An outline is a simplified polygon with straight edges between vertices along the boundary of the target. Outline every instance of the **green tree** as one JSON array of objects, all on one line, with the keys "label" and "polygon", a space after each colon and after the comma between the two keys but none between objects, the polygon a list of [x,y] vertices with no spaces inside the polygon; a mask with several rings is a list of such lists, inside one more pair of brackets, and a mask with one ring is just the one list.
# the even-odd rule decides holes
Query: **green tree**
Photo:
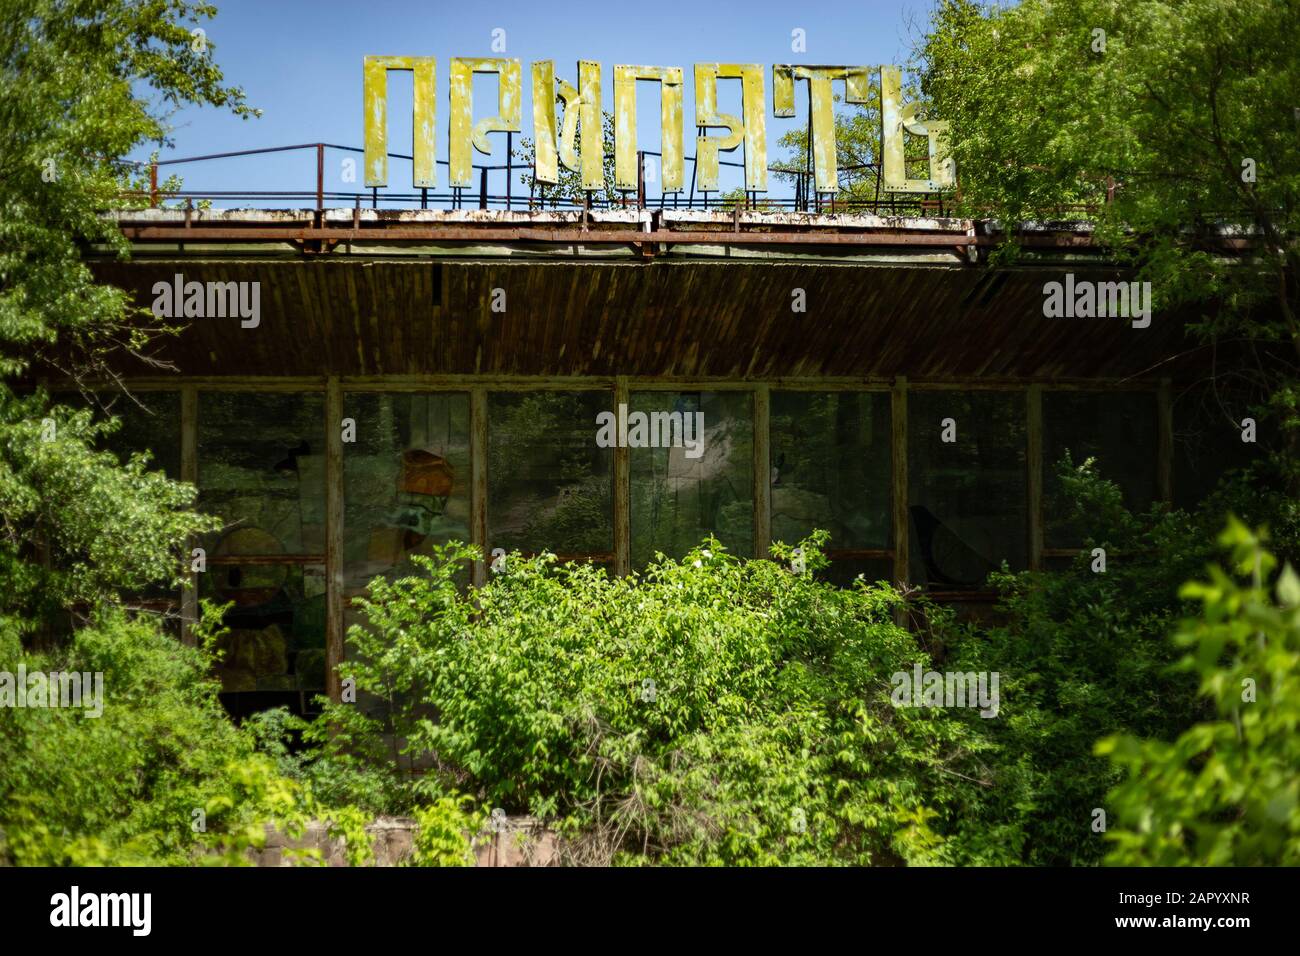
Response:
[{"label": "green tree", "polygon": [[115,288],[96,283],[81,254],[83,243],[98,242],[125,256],[127,243],[104,211],[120,203],[119,193],[130,180],[130,168],[118,159],[143,144],[167,142],[166,110],[189,104],[224,106],[243,116],[253,115],[239,90],[225,85],[205,37],[188,27],[214,15],[213,6],[170,0],[136,4],[123,0],[10,0],[0,22],[0,244],[0,575],[0,646],[7,660],[17,653],[18,638],[59,612],[85,611],[115,600],[120,592],[175,577],[185,536],[203,524],[189,509],[193,490],[149,473],[143,461],[125,463],[95,449],[111,428],[29,386],[45,377],[79,384],[110,377],[107,363],[124,352],[144,357],[156,327]]},{"label": "green tree", "polygon": [[1229,572],[1212,565],[1208,581],[1189,582],[1181,596],[1201,603],[1201,616],[1185,621],[1173,638],[1186,652],[1179,669],[1198,676],[1201,695],[1213,704],[1217,719],[1196,724],[1171,742],[1123,735],[1105,738],[1095,748],[1126,775],[1108,799],[1115,818],[1105,837],[1113,844],[1107,862],[1123,865],[1300,865],[1300,741],[1295,732],[1300,722],[1300,579],[1289,564],[1273,579],[1276,560],[1264,547],[1264,536],[1233,519],[1219,541],[1232,554]]},{"label": "green tree", "polygon": [[[1288,436],[1291,468],[1300,438],[1295,381],[1300,348],[1300,244],[1300,43],[1300,4],[1290,0],[1028,0],[1013,6],[987,5],[970,0],[942,0],[916,52],[924,97],[933,113],[951,123],[951,141],[960,187],[960,212],[1010,223],[1067,218],[1092,220],[1095,238],[1117,262],[1134,266],[1151,285],[1156,308],[1199,303],[1198,331],[1211,343],[1246,339],[1272,358],[1232,370],[1268,393]],[[1014,230],[1004,254],[1018,254]]]},{"label": "green tree", "polygon": [[185,537],[211,524],[192,510],[194,488],[167,479],[139,455],[125,462],[99,446],[118,424],[33,386],[44,377],[83,386],[108,377],[110,362],[127,352],[144,358],[156,326],[117,289],[96,283],[81,254],[85,243],[100,243],[124,256],[127,243],[104,211],[117,207],[134,174],[120,158],[143,144],[167,142],[167,111],[189,104],[224,106],[243,116],[252,115],[239,90],[224,85],[205,37],[190,28],[215,14],[213,6],[170,0],[7,0],[0,15],[0,321],[0,667],[12,696],[17,671],[100,674],[102,714],[89,716],[80,708],[0,705],[0,863],[55,865],[245,859],[243,851],[265,839],[262,820],[293,815],[299,793],[228,719],[218,703],[207,652],[180,646],[153,621],[124,612],[122,595],[177,578]]}]

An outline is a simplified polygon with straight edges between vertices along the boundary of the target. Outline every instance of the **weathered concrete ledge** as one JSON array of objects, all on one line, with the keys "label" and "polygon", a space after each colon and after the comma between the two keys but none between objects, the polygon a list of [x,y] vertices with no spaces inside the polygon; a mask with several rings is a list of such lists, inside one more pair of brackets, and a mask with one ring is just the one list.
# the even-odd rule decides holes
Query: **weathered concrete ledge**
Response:
[{"label": "weathered concrete ledge", "polygon": [[[559,838],[532,817],[507,817],[497,831],[486,831],[474,839],[475,865],[483,867],[504,866],[543,866],[560,865]],[[280,867],[293,865],[284,852],[288,849],[315,849],[320,851],[324,866],[348,866],[346,843],[342,837],[331,837],[327,824],[314,821],[309,823],[302,837],[293,839],[273,827],[267,827],[267,842],[265,848],[252,854],[256,865],[262,867]],[[366,827],[374,857],[373,866],[388,867],[407,865],[413,849],[416,826],[414,819],[403,817],[380,817]]]}]

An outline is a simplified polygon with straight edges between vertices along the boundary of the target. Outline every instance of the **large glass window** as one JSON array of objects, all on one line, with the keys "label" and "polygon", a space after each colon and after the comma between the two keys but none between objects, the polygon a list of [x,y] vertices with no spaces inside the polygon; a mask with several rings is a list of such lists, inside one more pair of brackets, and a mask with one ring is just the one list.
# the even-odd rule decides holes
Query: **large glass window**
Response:
[{"label": "large glass window", "polygon": [[937,590],[980,588],[989,573],[1006,560],[1012,569],[1023,569],[1027,564],[1025,398],[1022,392],[970,392],[940,390],[910,392],[908,402],[909,497],[911,580],[927,583]]},{"label": "large glass window", "polygon": [[597,414],[610,409],[612,395],[608,392],[564,392],[493,393],[489,395],[488,548],[529,553],[549,551],[564,557],[594,556],[611,562],[613,547],[612,498],[612,448],[597,446]]},{"label": "large glass window", "polygon": [[[632,393],[629,410],[652,416],[682,415],[681,444],[668,447],[630,447],[631,493],[631,559],[634,570],[645,566],[658,550],[677,558],[713,533],[731,553],[748,558],[753,552],[753,485],[752,400],[749,392],[687,392],[655,391]],[[659,439],[663,430],[656,424],[650,428]],[[669,422],[672,437],[671,419],[660,417],[654,423]],[[689,432],[685,427],[687,415],[691,416]]]},{"label": "large glass window", "polygon": [[1156,488],[1157,429],[1155,394],[1124,392],[1061,391],[1043,393],[1043,514],[1045,547],[1062,549],[1082,547],[1089,534],[1085,521],[1072,516],[1058,467],[1067,454],[1076,468],[1089,458],[1095,458],[1099,475],[1121,487],[1126,506],[1135,511],[1146,510],[1154,499]]},{"label": "large glass window", "polygon": [[344,527],[345,594],[353,596],[362,592],[370,579],[378,575],[395,577],[412,572],[411,554],[427,554],[434,545],[454,540],[470,542],[470,504],[469,399],[466,393],[405,394],[356,393],[345,395],[345,416],[356,423],[355,441],[343,444],[345,516]]},{"label": "large glass window", "polygon": [[271,393],[200,393],[198,415],[198,478],[201,508],[223,518],[223,530],[205,539],[208,569],[199,576],[199,596],[233,604],[224,621],[231,631],[224,639],[224,658],[219,671],[227,707],[236,715],[281,704],[301,712],[324,687],[325,572],[323,555],[325,542],[323,395],[317,394]]},{"label": "large glass window", "polygon": [[817,528],[831,532],[830,551],[850,552],[866,549],[884,549],[890,547],[891,434],[889,393],[875,392],[774,392],[771,397],[771,539],[793,544]]},{"label": "large glass window", "polygon": [[287,393],[201,393],[199,399],[198,432],[198,481],[202,508],[223,518],[226,525],[210,553],[247,553],[251,547],[261,554],[324,554],[325,540],[323,395]]}]

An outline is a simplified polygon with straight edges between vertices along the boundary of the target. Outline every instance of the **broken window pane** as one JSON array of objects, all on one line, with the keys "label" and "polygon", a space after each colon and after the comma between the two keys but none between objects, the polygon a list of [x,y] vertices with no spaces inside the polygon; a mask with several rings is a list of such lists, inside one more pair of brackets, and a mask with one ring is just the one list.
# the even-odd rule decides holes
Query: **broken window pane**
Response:
[{"label": "broken window pane", "polygon": [[220,516],[226,524],[222,532],[205,540],[209,556],[261,554],[324,554],[325,538],[323,396],[315,393],[212,393],[199,394],[198,421],[198,479],[201,509]]},{"label": "broken window pane", "polygon": [[345,516],[344,527],[345,592],[350,596],[361,593],[368,581],[379,574],[392,578],[415,572],[410,555],[430,553],[432,546],[454,540],[470,542],[470,504],[469,399],[467,393],[395,394],[354,393],[345,395],[345,416],[355,422],[355,441],[343,443]]},{"label": "broken window pane", "polygon": [[1053,391],[1043,393],[1043,513],[1045,546],[1051,548],[1081,548],[1090,533],[1085,519],[1074,517],[1057,468],[1067,453],[1076,468],[1089,458],[1095,458],[1099,476],[1120,486],[1125,504],[1131,511],[1146,511],[1155,497],[1157,440],[1156,401],[1155,394],[1138,392]]},{"label": "broken window pane", "polygon": [[[653,391],[631,394],[630,413],[679,413],[684,427],[690,415],[690,429],[679,432],[684,441],[675,447],[630,447],[632,569],[642,569],[659,550],[671,557],[679,557],[713,533],[732,554],[748,558],[753,552],[753,491],[752,404],[749,392],[691,392]],[[654,428],[654,438],[661,439],[661,429]]]},{"label": "broken window pane", "polygon": [[889,393],[874,392],[773,392],[771,398],[771,540],[794,544],[816,529],[830,531],[829,550],[884,549],[890,546],[891,434]]},{"label": "broken window pane", "polygon": [[914,391],[908,396],[910,552],[912,581],[930,583],[936,590],[980,588],[989,573],[1006,560],[1014,571],[1027,566],[1025,432],[1025,396],[1022,392],[937,391]]},{"label": "broken window pane", "polygon": [[563,556],[612,552],[612,449],[599,447],[596,442],[598,412],[610,410],[612,397],[608,391],[563,392],[491,393],[488,398],[489,423],[488,504],[488,552],[496,548],[527,553],[549,551]]}]

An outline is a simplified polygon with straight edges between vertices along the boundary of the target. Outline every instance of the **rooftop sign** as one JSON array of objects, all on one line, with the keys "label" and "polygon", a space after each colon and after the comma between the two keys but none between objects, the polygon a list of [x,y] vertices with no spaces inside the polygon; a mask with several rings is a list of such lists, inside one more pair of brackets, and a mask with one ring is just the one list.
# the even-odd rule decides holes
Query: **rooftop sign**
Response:
[{"label": "rooftop sign", "polygon": [[[580,173],[583,189],[604,189],[602,126],[602,64],[586,60],[578,62],[577,87],[555,76],[553,60],[531,63],[536,181],[557,184],[560,165]],[[763,66],[757,64],[698,63],[694,65],[695,127],[726,130],[723,135],[700,135],[696,142],[697,188],[718,190],[719,152],[744,146],[744,182],[746,191],[767,191],[766,104]],[[521,132],[522,66],[517,58],[451,58],[450,67],[449,167],[451,187],[472,187],[472,149],[491,155],[488,132]],[[436,187],[437,66],[433,57],[366,56],[364,60],[365,186],[387,186],[387,81],[390,70],[413,72],[413,187]],[[917,103],[902,104],[900,68],[880,66],[882,188],[895,193],[935,192],[954,186],[953,167],[946,150],[947,122],[916,119]],[[660,82],[662,183],[664,193],[683,190],[683,69],[679,67],[616,65],[613,71],[615,186],[625,190],[637,189],[636,83],[639,79]],[[793,118],[796,81],[808,84],[815,187],[820,194],[838,191],[833,87],[842,81],[847,103],[867,103],[872,68],[864,66],[826,66],[778,64],[772,67],[773,116]],[[474,73],[495,73],[499,81],[496,114],[473,123],[472,88]],[[929,178],[907,179],[904,161],[904,133],[929,139]],[[743,116],[717,112],[717,85],[720,78],[741,80]],[[557,131],[557,100],[563,104],[563,126]]]}]

